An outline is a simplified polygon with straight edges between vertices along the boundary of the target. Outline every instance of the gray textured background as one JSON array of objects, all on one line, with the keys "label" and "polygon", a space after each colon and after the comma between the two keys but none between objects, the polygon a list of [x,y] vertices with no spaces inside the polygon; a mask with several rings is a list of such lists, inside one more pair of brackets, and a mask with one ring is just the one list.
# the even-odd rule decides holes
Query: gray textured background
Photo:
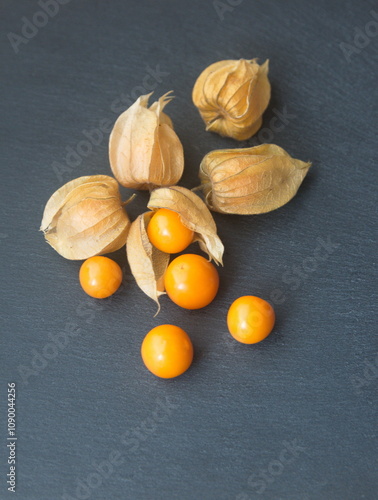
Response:
[{"label": "gray textured background", "polygon": [[[1,177],[0,241],[2,256],[1,317],[1,423],[0,498],[43,500],[69,499],[183,500],[316,499],[337,500],[376,499],[378,494],[376,405],[378,371],[375,292],[376,210],[377,25],[371,22],[378,6],[375,1],[301,0],[225,0],[219,3],[201,0],[82,1],[70,1],[14,51],[8,38],[10,32],[20,36],[23,24],[41,10],[36,1],[1,1],[0,11],[1,101],[0,105]],[[125,269],[125,286],[111,300],[93,301],[81,291],[77,275],[80,263],[64,260],[47,245],[38,230],[45,202],[66,181],[82,175],[110,173],[107,155],[108,131],[73,168],[62,171],[68,147],[77,149],[85,134],[104,124],[106,129],[127,106],[127,94],[139,95],[149,67],[163,73],[156,82],[156,97],[173,88],[176,98],[167,108],[185,148],[186,169],[180,184],[190,188],[198,185],[197,172],[201,157],[212,149],[237,146],[236,142],[207,133],[191,100],[192,85],[203,68],[219,59],[269,57],[272,99],[264,118],[264,134],[241,144],[247,146],[266,140],[282,146],[295,157],[314,163],[296,198],[279,210],[262,216],[214,216],[226,249],[219,296],[208,308],[188,313],[163,298],[161,314],[154,319],[155,306],[132,282],[123,249],[113,256]],[[166,381],[155,378],[143,367],[139,353],[142,338],[149,329],[164,322],[182,326],[192,337],[196,354],[191,370],[178,379]],[[231,301],[243,294],[255,294],[274,302],[278,320],[273,334],[260,345],[248,347],[235,343],[226,331],[225,316]],[[17,494],[6,491],[6,382],[17,382]],[[51,351],[51,337],[71,327],[75,329],[58,352]],[[132,218],[145,210],[147,194],[142,193],[128,209]],[[272,118],[283,111],[287,115],[282,130],[269,133]],[[313,260],[320,239],[332,245],[323,260]],[[287,444],[297,446],[288,462]],[[96,475],[96,466],[102,467],[103,476]]]}]

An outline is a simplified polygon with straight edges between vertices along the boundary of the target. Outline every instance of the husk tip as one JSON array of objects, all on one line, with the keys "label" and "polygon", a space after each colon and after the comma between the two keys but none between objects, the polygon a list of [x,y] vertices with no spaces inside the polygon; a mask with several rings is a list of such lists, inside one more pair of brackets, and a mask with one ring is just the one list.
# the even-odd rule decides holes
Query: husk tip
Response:
[{"label": "husk tip", "polygon": [[157,306],[157,310],[153,317],[154,318],[158,315],[161,309],[161,306],[158,300],[156,301],[158,308]]},{"label": "husk tip", "polygon": [[169,91],[159,98],[159,103],[161,106],[161,112],[167,104],[173,99],[176,97],[172,95],[169,95],[173,93],[173,90],[171,90]]}]

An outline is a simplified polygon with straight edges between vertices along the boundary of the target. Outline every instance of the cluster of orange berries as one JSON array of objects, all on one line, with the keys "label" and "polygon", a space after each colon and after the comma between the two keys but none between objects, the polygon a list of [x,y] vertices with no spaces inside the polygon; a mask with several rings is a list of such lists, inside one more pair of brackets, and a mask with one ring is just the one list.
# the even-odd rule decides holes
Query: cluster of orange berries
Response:
[{"label": "cluster of orange berries", "polygon": [[[218,292],[219,284],[219,275],[214,265],[203,257],[195,254],[182,254],[171,261],[164,275],[165,290],[170,299],[179,306],[191,310],[203,308],[212,302]],[[172,325],[161,325],[152,329],[143,340],[141,354],[145,366],[155,375],[162,378],[172,378],[180,375],[188,369],[193,359],[193,345],[187,333],[179,327]],[[271,305],[260,297],[244,296],[234,300],[227,313],[227,324],[230,334],[239,342],[249,344],[260,342],[268,336],[272,330],[275,322],[275,314]],[[147,226],[147,233],[151,243],[161,251],[172,254],[184,251],[193,240],[194,233],[182,223],[179,215],[172,210],[158,209]],[[97,298],[106,298],[116,292],[122,281],[122,270],[116,262],[104,256],[96,256],[86,260],[81,266],[79,275],[81,286],[88,295]]]}]

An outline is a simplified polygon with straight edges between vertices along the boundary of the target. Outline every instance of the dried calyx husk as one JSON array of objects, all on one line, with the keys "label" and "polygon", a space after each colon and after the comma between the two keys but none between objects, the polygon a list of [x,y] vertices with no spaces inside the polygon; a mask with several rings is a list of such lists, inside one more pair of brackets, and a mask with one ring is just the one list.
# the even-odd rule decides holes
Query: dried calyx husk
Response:
[{"label": "dried calyx husk", "polygon": [[216,264],[222,264],[222,260],[224,247],[218,235],[215,222],[208,208],[201,198],[192,191],[179,186],[170,186],[172,187],[155,189],[151,194],[148,204],[148,208],[152,210],[157,210],[161,208],[165,208],[174,211],[179,214],[182,223],[195,233],[193,241],[198,241],[201,249],[208,254],[209,258],[214,260]]},{"label": "dried calyx husk", "polygon": [[216,226],[212,216],[206,205],[199,196],[184,187],[173,186],[166,188],[158,188],[152,191],[148,206],[152,210],[141,215],[132,223],[126,244],[127,256],[132,274],[140,288],[159,305],[159,298],[164,292],[164,274],[169,262],[169,255],[157,249],[150,243],[147,233],[147,226],[155,210],[162,208],[170,209],[179,214],[183,224],[196,233],[193,241],[198,241],[201,248],[205,252],[218,264],[222,264],[222,260],[224,248],[222,243],[217,234]]},{"label": "dried calyx husk", "polygon": [[146,231],[150,218],[153,216],[153,212],[147,212],[137,217],[137,218],[131,225],[126,245],[127,257],[131,271],[138,285],[144,293],[154,300],[158,305],[158,313],[160,309],[159,298],[164,292],[164,275],[170,258],[169,254],[163,252],[154,247],[150,242]]},{"label": "dried calyx husk", "polygon": [[120,115],[116,121],[109,138],[109,156],[111,168],[114,175],[121,185],[131,188],[140,189],[152,189],[157,186],[165,186],[175,184],[179,181],[183,173],[184,163],[183,147],[173,128],[172,121],[163,111],[165,107],[172,99],[169,91],[148,108],[148,102],[151,94],[140,96],[133,105]]},{"label": "dried calyx husk", "polygon": [[206,68],[201,74],[194,85],[192,97],[195,105],[198,109],[206,125],[206,130],[210,131],[239,140],[246,140],[256,133],[262,125],[262,115],[267,107],[270,99],[271,89],[268,77],[268,60],[262,65],[257,64],[256,59],[249,60],[242,59],[238,60],[226,60],[215,63]]},{"label": "dried calyx husk", "polygon": [[312,163],[292,158],[285,150],[276,145],[270,144],[264,144],[250,148],[219,150],[212,151],[205,156],[201,162],[199,175],[201,180],[201,186],[207,204],[212,210],[223,213],[238,214],[257,214],[269,212],[280,207],[293,198],[307,173]]},{"label": "dried calyx husk", "polygon": [[117,182],[111,177],[105,175],[82,176],[65,184],[52,195],[46,204],[40,229],[44,232],[45,239],[59,254],[68,259],[75,260],[81,260],[97,255],[113,252],[125,245],[130,225],[130,221],[126,212],[123,207],[127,203],[122,203]]}]

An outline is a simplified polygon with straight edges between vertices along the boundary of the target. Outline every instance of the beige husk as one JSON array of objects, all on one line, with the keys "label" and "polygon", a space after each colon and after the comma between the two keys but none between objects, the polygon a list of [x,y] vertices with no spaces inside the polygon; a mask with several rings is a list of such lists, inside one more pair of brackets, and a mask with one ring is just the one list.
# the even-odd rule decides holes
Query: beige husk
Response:
[{"label": "beige husk", "polygon": [[158,313],[160,309],[159,298],[164,292],[164,274],[169,262],[169,255],[157,249],[150,243],[146,230],[149,220],[153,216],[153,212],[148,212],[139,216],[131,225],[126,246],[127,256],[131,271],[138,285],[144,293],[154,300],[158,305]]},{"label": "beige husk", "polygon": [[312,163],[294,159],[284,149],[272,144],[264,144],[252,148],[238,149],[216,150],[209,153],[204,157],[201,163],[199,176],[207,205],[214,211],[233,214],[257,214],[269,212],[280,207],[293,198],[307,173]]},{"label": "beige husk", "polygon": [[198,109],[206,125],[206,130],[210,131],[239,140],[246,140],[256,133],[262,125],[262,115],[268,105],[270,99],[271,89],[268,77],[268,59],[261,67],[255,59],[249,60],[241,59],[239,60],[228,60],[220,61],[209,66],[201,73],[194,86],[192,96],[193,102]]},{"label": "beige husk", "polygon": [[75,260],[81,260],[97,255],[109,253],[117,250],[125,244],[130,226],[130,222],[121,200],[117,182],[111,177],[104,175],[95,175],[77,178],[65,184],[52,195],[46,204],[40,229],[44,232],[45,239],[59,254],[68,259]]},{"label": "beige husk", "polygon": [[173,128],[171,119],[162,111],[172,98],[169,92],[148,108],[148,101],[151,94],[140,96],[133,105],[119,116],[110,135],[109,144],[109,160],[114,175],[121,185],[131,188],[140,189],[152,189],[157,186],[165,186],[175,184],[180,180],[183,172],[184,164],[183,147]]},{"label": "beige husk", "polygon": [[222,259],[224,248],[222,243],[217,234],[217,230],[216,225],[212,216],[206,205],[201,198],[191,191],[185,188],[177,186],[172,186],[168,188],[159,188],[152,191],[148,204],[148,208],[155,210],[160,208],[164,208],[175,211],[179,214],[183,224],[195,233],[194,237],[194,241],[198,241],[201,249],[209,255],[209,258],[214,260],[218,264],[222,264]]}]

